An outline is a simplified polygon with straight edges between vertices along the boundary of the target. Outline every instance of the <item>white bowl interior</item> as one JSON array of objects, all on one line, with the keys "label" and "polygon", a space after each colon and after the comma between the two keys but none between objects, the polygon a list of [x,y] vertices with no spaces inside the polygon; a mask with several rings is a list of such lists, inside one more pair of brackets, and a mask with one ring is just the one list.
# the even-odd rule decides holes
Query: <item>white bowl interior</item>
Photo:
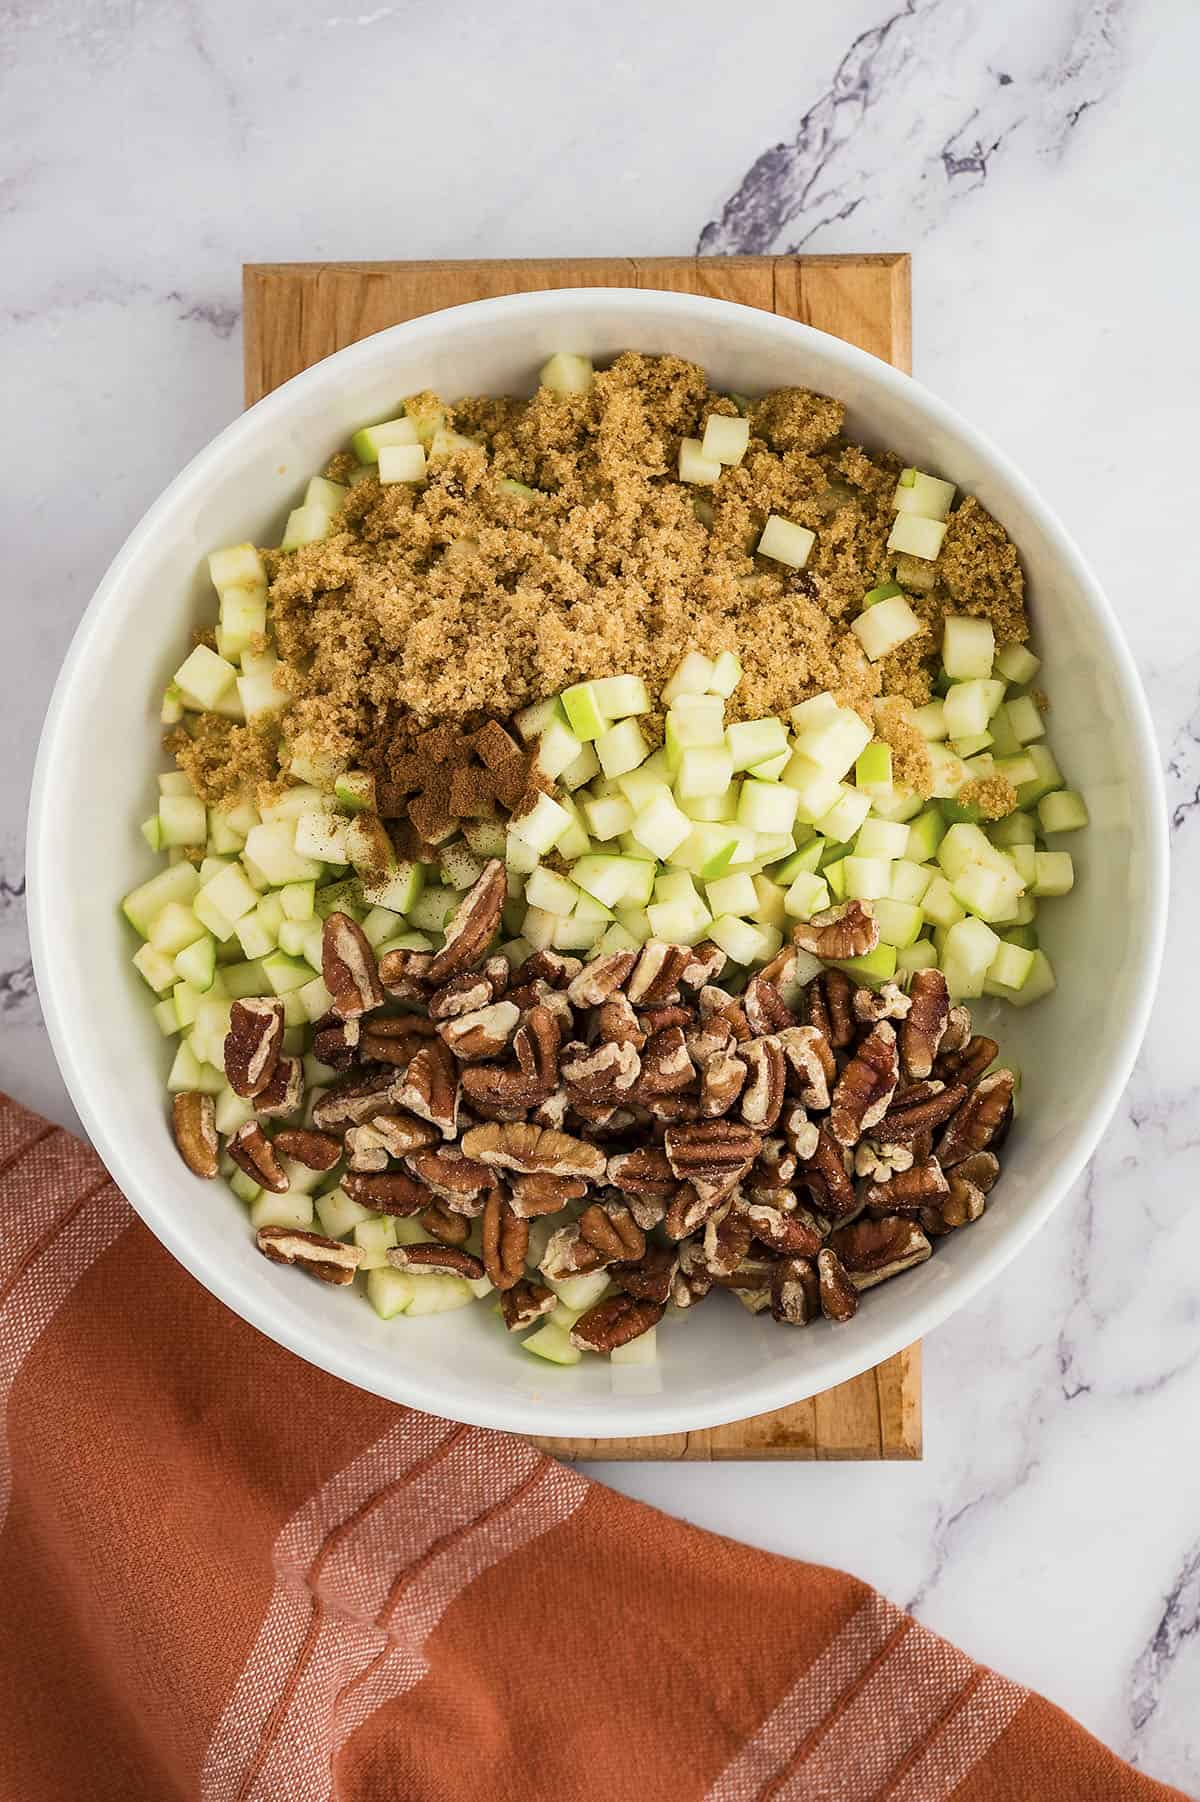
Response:
[{"label": "white bowl interior", "polygon": [[[317,1364],[380,1394],[473,1421],[526,1431],[622,1436],[716,1424],[814,1393],[880,1361],[944,1317],[1014,1253],[1059,1199],[1097,1140],[1136,1054],[1157,965],[1165,891],[1164,806],[1138,680],[1104,599],[1057,522],[1003,458],[918,385],[830,337],[750,309],[669,294],[598,290],[532,295],[462,307],[378,335],[317,366],[244,415],[194,460],[139,525],[109,571],[80,627],[49,710],[31,812],[31,913],[40,994],[67,1084],[98,1149],[147,1223],[199,1279],[258,1327]],[[247,537],[270,542],[308,478],[363,420],[387,416],[406,392],[529,392],[539,363],[555,348],[606,358],[624,348],[674,352],[705,364],[715,385],[752,392],[792,383],[830,392],[847,403],[849,434],[889,447],[978,495],[1015,537],[1028,576],[1036,638],[1053,704],[1052,747],[1090,807],[1092,828],[1072,841],[1079,878],[1071,902],[1044,909],[1044,942],[1060,977],[1055,998],[1028,1011],[980,1008],[1023,1075],[1021,1119],[1006,1148],[1003,1182],[983,1220],[943,1243],[929,1263],[872,1293],[852,1327],[787,1331],[752,1317],[724,1295],[660,1334],[661,1362],[643,1370],[589,1358],[570,1371],[546,1366],[518,1350],[486,1308],[384,1325],[363,1303],[268,1264],[255,1252],[242,1209],[223,1184],[199,1183],[181,1167],[167,1128],[162,1084],[172,1053],[155,1028],[115,900],[156,866],[135,828],[154,805],[160,752],[156,697],[186,648],[189,627],[213,616],[204,560],[209,549]]]}]

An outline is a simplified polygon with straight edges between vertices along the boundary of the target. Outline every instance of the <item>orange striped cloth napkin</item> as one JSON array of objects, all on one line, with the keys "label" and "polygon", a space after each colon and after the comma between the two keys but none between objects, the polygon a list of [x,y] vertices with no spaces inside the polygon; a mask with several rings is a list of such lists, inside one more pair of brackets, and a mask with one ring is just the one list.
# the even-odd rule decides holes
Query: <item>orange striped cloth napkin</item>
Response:
[{"label": "orange striped cloth napkin", "polygon": [[349,1388],[265,1340],[195,1284],[141,1225],[93,1153],[66,1133],[0,1098],[0,1523],[0,1796],[7,1802],[330,1802],[408,1802],[741,1799],[916,1802],[1126,1802],[1179,1795],[1133,1772],[1048,1702],[978,1665],[850,1576],[752,1550],[659,1515],[563,1468],[519,1440],[396,1407]]}]

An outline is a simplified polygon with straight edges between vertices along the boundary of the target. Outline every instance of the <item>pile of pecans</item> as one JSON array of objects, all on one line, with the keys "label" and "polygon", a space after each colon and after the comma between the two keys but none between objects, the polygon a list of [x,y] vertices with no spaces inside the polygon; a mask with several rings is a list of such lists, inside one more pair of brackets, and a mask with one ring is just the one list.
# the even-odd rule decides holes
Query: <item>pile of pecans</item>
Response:
[{"label": "pile of pecans", "polygon": [[[227,1155],[266,1190],[287,1191],[284,1158],[332,1174],[355,1201],[376,1213],[417,1217],[428,1239],[388,1250],[393,1266],[491,1280],[509,1330],[524,1329],[556,1306],[551,1282],[604,1270],[611,1290],[577,1319],[570,1337],[579,1348],[608,1353],[654,1327],[670,1302],[686,1310],[720,1287],[785,1324],[853,1317],[861,1292],[929,1258],[936,1239],[980,1217],[1000,1168],[995,1154],[1011,1121],[1014,1081],[990,1039],[973,1035],[968,1010],[952,1005],[938,969],[915,971],[907,994],[889,983],[874,991],[814,959],[843,961],[874,949],[879,931],[869,903],[852,901],[794,929],[793,942],[735,993],[719,984],[726,958],[717,946],[655,942],[588,961],[539,950],[516,970],[489,952],[500,924],[506,872],[495,860],[463,899],[437,952],[376,954],[354,919],[335,913],[324,924],[324,976],[334,1009],[316,1028],[314,1054],[341,1075],[306,1104],[301,1061],[282,1054],[283,1008],[277,1000],[235,1001],[224,1056],[230,1086],[253,1101],[256,1117],[226,1138]],[[261,1227],[258,1249],[330,1283],[351,1283],[362,1254],[353,1245],[304,1230]],[[183,1158],[198,1175],[216,1176],[220,1151],[211,1098],[192,1093],[175,1097],[175,1131]],[[531,1219],[558,1216],[536,1269],[528,1268]],[[480,1254],[466,1248],[478,1220]]]}]

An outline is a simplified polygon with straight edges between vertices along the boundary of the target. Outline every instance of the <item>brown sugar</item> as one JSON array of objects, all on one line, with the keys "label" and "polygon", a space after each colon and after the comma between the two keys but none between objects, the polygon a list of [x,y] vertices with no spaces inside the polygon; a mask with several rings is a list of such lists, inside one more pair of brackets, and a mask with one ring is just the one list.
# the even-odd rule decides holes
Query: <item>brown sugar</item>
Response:
[{"label": "brown sugar", "polygon": [[166,736],[166,748],[174,755],[178,767],[188,775],[198,795],[210,804],[239,797],[251,799],[280,780],[278,755],[279,727],[274,723],[242,725],[215,713],[190,714],[191,732],[179,727]]},{"label": "brown sugar", "polygon": [[984,819],[995,820],[1005,817],[1014,810],[1017,804],[1016,790],[1007,778],[992,775],[967,782],[960,791],[956,799],[963,806],[976,806]]},{"label": "brown sugar", "polygon": [[[978,503],[968,498],[952,516],[940,556],[915,575],[909,598],[927,630],[880,664],[870,665],[849,628],[867,590],[892,576],[901,560],[887,550],[899,458],[846,443],[839,401],[790,388],[746,404],[711,392],[703,369],[675,357],[624,353],[581,395],[539,389],[531,399],[472,397],[449,406],[421,396],[422,411],[443,406],[448,424],[478,443],[430,459],[424,484],[381,484],[372,475],[355,483],[327,538],[288,553],[265,552],[280,676],[295,697],[283,726],[289,746],[304,757],[373,768],[439,725],[471,730],[487,718],[502,719],[580,679],[618,673],[641,675],[654,693],[688,650],[736,652],[745,673],[728,706],[732,718],[778,714],[824,688],[868,717],[881,693],[924,702],[938,665],[941,621],[949,611],[987,614],[1001,642],[1026,638],[1021,573],[1011,541]],[[709,488],[677,480],[678,445],[714,412],[736,413],[745,404],[752,424],[747,455]],[[212,795],[218,782],[258,778],[264,756],[259,738],[223,735],[223,753],[185,751]],[[798,571],[754,554],[771,512],[810,528],[817,536],[807,567]],[[922,755],[895,718],[888,727],[897,763],[916,774]],[[344,480],[350,469],[341,457],[329,466]]]}]

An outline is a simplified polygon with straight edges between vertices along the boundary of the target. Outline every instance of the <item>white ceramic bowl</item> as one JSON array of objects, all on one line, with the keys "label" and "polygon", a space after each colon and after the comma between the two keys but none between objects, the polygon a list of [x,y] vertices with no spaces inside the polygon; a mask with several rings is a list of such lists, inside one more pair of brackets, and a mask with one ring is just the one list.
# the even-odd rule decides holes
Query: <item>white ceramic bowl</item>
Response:
[{"label": "white ceramic bowl", "polygon": [[[1107,601],[1056,517],[1001,454],[929,392],[881,362],[817,331],[739,305],[665,293],[611,289],[539,293],[466,305],[377,334],[305,372],[239,418],[188,465],[129,536],[83,617],[53,695],[40,747],[30,813],[29,904],[38,988],[52,1040],[71,1095],[98,1150],[140,1215],[184,1266],[237,1313],[309,1361],[378,1394],[465,1420],[520,1431],[617,1437],[698,1428],[779,1407],[858,1374],[937,1325],[1012,1259],[1063,1196],[1098,1141],[1128,1076],[1143,1033],[1160,955],[1166,892],[1165,808],[1150,725],[1138,678]],[[195,625],[214,615],[203,559],[211,548],[248,538],[275,541],[308,476],[364,421],[388,415],[406,392],[529,392],[543,358],[558,348],[606,359],[622,349],[676,353],[704,364],[716,386],[752,392],[798,383],[844,400],[850,436],[892,448],[975,494],[1009,529],[1024,559],[1046,685],[1053,695],[1053,749],[1088,799],[1092,828],[1071,841],[1079,873],[1074,896],[1044,910],[1043,940],[1059,975],[1057,995],[1028,1011],[997,1010],[1004,1052],[1023,1069],[1022,1114],[1006,1148],[1003,1181],[982,1221],[943,1242],[930,1262],[871,1293],[853,1325],[790,1331],[751,1317],[723,1295],[660,1333],[661,1361],[647,1370],[589,1358],[569,1371],[520,1353],[485,1307],[423,1320],[381,1323],[363,1302],[268,1263],[255,1251],[242,1208],[223,1184],[198,1182],[182,1167],[168,1132],[163,1087],[170,1051],[157,1032],[115,902],[155,867],[136,826],[153,807],[160,759],[157,700]]]}]

